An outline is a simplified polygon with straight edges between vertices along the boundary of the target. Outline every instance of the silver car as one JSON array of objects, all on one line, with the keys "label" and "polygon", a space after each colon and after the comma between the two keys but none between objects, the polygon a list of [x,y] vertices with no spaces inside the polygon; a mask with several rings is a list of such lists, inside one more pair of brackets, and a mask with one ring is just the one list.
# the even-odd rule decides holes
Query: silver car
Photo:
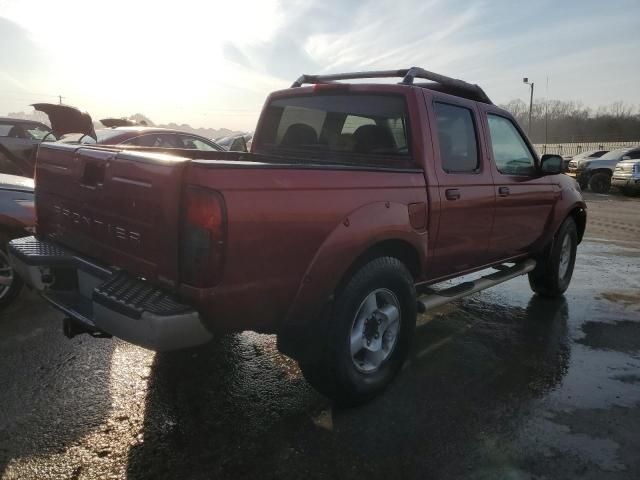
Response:
[{"label": "silver car", "polygon": [[623,194],[628,195],[636,194],[640,192],[640,159],[629,156],[625,156],[615,167],[611,183],[620,189]]}]

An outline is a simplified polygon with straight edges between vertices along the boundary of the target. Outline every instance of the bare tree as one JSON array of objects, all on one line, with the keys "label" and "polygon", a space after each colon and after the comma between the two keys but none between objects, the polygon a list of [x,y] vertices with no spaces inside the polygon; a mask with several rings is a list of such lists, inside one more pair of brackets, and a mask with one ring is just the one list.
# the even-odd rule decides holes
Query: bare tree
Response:
[{"label": "bare tree", "polygon": [[[544,143],[546,137],[548,142],[616,141],[634,141],[640,139],[640,114],[637,108],[622,101],[618,101],[606,106],[601,107],[594,111],[579,101],[565,101],[540,98],[535,101],[532,110],[532,127],[530,136],[533,143]],[[528,122],[528,106],[523,100],[513,100],[502,106],[511,113],[522,126],[526,126]]]}]

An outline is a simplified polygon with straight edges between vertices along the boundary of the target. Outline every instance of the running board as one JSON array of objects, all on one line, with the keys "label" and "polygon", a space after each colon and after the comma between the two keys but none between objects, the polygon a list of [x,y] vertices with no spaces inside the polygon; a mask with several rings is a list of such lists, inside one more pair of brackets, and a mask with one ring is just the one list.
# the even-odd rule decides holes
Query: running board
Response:
[{"label": "running board", "polygon": [[446,304],[452,301],[492,287],[504,282],[532,271],[536,267],[536,262],[532,258],[510,267],[502,266],[499,271],[482,277],[473,281],[464,282],[449,288],[431,292],[422,296],[418,300],[418,310],[422,313]]}]

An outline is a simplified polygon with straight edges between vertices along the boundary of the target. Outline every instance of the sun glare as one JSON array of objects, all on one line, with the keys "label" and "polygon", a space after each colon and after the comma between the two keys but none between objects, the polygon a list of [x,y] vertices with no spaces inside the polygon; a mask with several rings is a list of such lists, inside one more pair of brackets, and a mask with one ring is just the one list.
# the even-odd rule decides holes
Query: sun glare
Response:
[{"label": "sun glare", "polygon": [[[252,128],[264,97],[268,91],[285,86],[267,75],[261,75],[224,58],[224,45],[232,41],[234,45],[254,45],[268,41],[283,20],[276,1],[234,1],[232,9],[227,2],[185,0],[181,2],[127,1],[116,0],[98,4],[79,1],[64,1],[54,18],[44,2],[9,3],[3,14],[29,31],[34,41],[46,51],[49,62],[55,62],[46,80],[47,84],[38,86],[66,95],[74,104],[93,113],[118,116],[141,112],[158,121],[186,122],[245,129]],[[255,95],[238,90],[240,83],[258,91]],[[34,3],[42,3],[43,9],[34,8]]]}]

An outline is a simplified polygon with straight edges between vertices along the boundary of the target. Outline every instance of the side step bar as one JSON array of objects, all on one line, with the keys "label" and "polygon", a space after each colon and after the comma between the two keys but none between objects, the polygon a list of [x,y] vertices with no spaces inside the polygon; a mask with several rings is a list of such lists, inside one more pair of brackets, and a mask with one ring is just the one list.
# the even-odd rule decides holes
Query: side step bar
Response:
[{"label": "side step bar", "polygon": [[418,310],[422,313],[446,304],[452,301],[492,287],[504,282],[532,271],[536,265],[536,261],[532,259],[528,259],[511,267],[500,266],[499,271],[482,277],[473,281],[465,282],[443,290],[432,290],[418,299]]}]

